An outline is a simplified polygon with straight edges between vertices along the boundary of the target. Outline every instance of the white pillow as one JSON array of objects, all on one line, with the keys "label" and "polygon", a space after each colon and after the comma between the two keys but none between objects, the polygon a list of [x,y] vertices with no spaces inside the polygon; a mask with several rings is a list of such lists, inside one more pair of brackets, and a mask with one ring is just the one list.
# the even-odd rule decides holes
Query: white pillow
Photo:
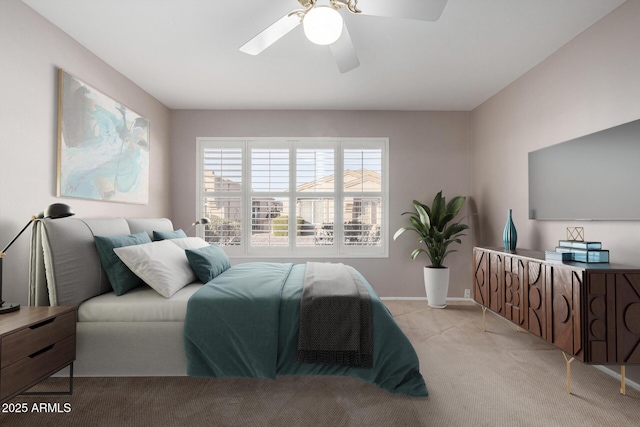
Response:
[{"label": "white pillow", "polygon": [[129,269],[163,297],[169,298],[183,287],[197,280],[196,276],[190,266],[184,250],[179,247],[170,240],[163,240],[145,244],[123,247],[113,249],[116,254]]},{"label": "white pillow", "polygon": [[189,249],[199,249],[210,245],[206,241],[201,238],[197,237],[186,237],[184,238],[168,239],[173,243],[179,247],[184,250]]}]

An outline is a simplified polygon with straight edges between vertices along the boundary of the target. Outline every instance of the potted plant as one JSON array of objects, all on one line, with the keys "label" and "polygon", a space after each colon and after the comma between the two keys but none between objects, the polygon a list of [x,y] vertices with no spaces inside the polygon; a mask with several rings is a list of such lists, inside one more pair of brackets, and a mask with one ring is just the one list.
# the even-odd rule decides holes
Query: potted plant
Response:
[{"label": "potted plant", "polygon": [[467,197],[457,196],[447,202],[440,190],[435,197],[431,207],[414,200],[413,204],[415,212],[405,212],[401,215],[409,215],[412,226],[400,228],[393,236],[395,240],[406,231],[415,231],[419,236],[418,241],[426,246],[426,250],[422,248],[415,249],[411,254],[412,260],[422,253],[426,253],[431,261],[431,265],[424,268],[425,287],[429,306],[436,308],[446,308],[446,299],[449,283],[449,269],[443,265],[444,260],[447,255],[457,251],[449,248],[452,243],[461,243],[460,237],[464,236],[463,231],[469,228],[468,225],[458,222],[451,223],[457,215],[465,201]]}]

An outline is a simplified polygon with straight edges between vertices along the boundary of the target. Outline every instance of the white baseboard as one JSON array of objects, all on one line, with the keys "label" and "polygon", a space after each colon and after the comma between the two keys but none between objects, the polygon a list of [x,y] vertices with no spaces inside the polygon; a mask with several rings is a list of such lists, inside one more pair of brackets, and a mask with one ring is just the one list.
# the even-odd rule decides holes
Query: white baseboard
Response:
[{"label": "white baseboard", "polygon": [[[388,300],[409,301],[427,301],[427,297],[382,297],[379,299],[384,300]],[[475,301],[471,298],[453,297],[449,297],[445,300],[450,301],[463,301],[470,302]]]},{"label": "white baseboard", "polygon": [[[592,365],[597,369],[612,377],[616,378],[619,381],[621,381],[621,375],[617,372],[611,369],[610,367],[601,365]],[[636,390],[640,391],[640,384],[632,380],[625,378],[625,385],[630,387]]]}]

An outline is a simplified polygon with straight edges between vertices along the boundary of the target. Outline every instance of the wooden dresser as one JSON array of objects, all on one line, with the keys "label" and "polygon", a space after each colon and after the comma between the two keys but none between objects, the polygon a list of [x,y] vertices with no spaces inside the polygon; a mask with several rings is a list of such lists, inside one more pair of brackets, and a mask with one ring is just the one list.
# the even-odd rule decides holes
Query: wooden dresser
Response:
[{"label": "wooden dresser", "polygon": [[517,249],[511,253],[499,248],[486,248],[476,247],[473,251],[474,268],[473,273],[473,289],[475,301],[557,347],[570,356],[589,364],[610,365],[621,365],[640,364],[640,268],[611,264],[545,261],[544,252]]},{"label": "wooden dresser", "polygon": [[0,402],[4,402],[21,393],[65,367],[72,364],[75,359],[76,349],[76,307],[21,307],[17,311],[0,316]]}]

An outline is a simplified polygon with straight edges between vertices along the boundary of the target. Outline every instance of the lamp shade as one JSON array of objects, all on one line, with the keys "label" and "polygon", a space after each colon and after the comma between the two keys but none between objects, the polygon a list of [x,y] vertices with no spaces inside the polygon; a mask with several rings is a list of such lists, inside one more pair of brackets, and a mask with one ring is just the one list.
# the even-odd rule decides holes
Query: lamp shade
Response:
[{"label": "lamp shade", "polygon": [[64,204],[60,203],[55,203],[48,206],[43,213],[43,217],[46,218],[57,219],[71,216],[75,215],[75,214],[69,205]]},{"label": "lamp shade", "polygon": [[343,19],[339,12],[332,8],[327,6],[316,6],[304,15],[303,27],[306,37],[312,42],[319,45],[328,45],[337,41],[341,37],[343,26]]}]

